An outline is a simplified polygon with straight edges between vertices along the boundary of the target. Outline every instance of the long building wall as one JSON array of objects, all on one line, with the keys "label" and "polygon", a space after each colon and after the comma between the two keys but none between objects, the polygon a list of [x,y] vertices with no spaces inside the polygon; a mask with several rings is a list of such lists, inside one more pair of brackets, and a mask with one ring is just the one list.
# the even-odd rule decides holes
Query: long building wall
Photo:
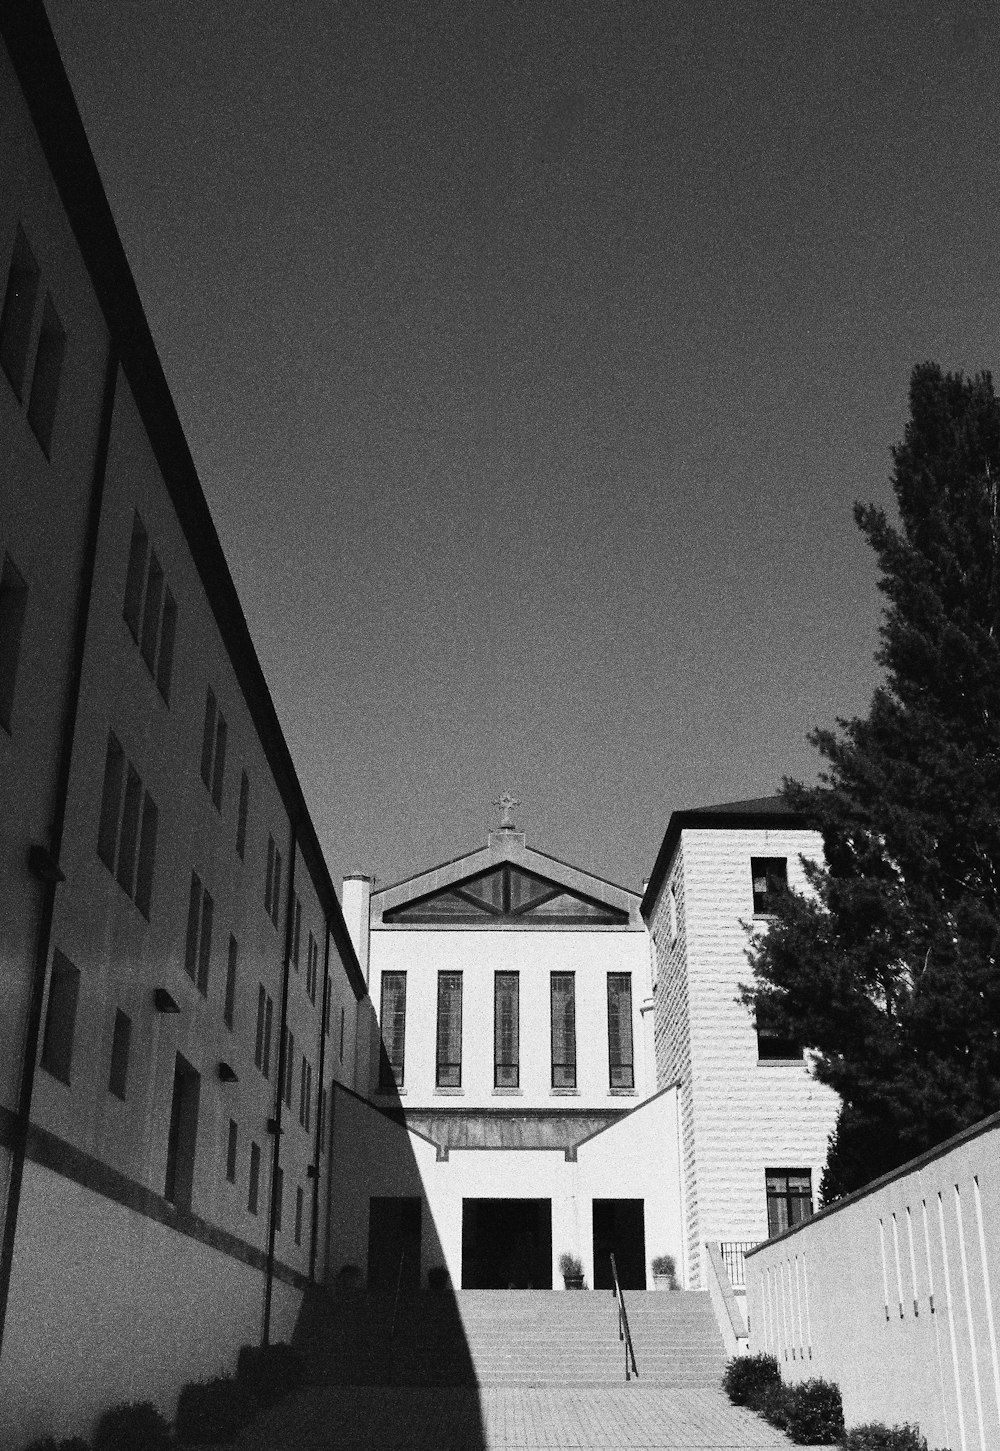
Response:
[{"label": "long building wall", "polygon": [[840,1385],[848,1427],[871,1420],[895,1424],[917,1422],[930,1444],[958,1451],[994,1451],[1000,1444],[1000,1359],[997,1336],[1000,1319],[1000,1115],[996,1115],[752,1253],[746,1263],[752,1353],[774,1353],[788,1382],[822,1375]]},{"label": "long building wall", "polygon": [[95,1414],[113,1401],[151,1397],[170,1415],[181,1383],[232,1367],[239,1343],[289,1334],[304,1286],[325,1274],[332,1173],[328,1149],[331,1087],[367,1071],[373,1017],[339,906],[47,24],[38,0],[14,0],[0,12],[0,350],[0,863],[4,892],[0,939],[6,1001],[0,1027],[0,1133],[5,1251],[0,1260],[0,1441],[15,1448],[34,1434],[90,1434]]}]

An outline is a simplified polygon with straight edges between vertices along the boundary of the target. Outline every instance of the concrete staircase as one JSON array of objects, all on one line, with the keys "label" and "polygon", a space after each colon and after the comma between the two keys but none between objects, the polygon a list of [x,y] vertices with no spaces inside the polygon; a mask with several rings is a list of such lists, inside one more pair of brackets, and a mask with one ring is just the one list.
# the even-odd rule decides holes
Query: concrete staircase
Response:
[{"label": "concrete staircase", "polygon": [[[391,1340],[392,1300],[368,1293],[315,1290],[306,1298],[295,1341],[307,1356],[311,1380],[316,1384],[422,1386],[528,1386],[554,1388],[625,1385],[625,1352],[618,1335],[616,1305],[611,1292],[492,1291],[424,1292],[400,1303]],[[717,1387],[726,1358],[707,1294],[695,1292],[627,1292],[625,1296],[641,1387]]]}]

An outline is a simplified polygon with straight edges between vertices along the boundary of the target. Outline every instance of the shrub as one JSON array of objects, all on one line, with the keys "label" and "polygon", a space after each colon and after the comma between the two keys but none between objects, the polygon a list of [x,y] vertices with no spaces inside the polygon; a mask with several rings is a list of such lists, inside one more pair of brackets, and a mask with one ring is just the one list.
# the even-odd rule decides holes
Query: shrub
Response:
[{"label": "shrub", "polygon": [[582,1260],[576,1256],[568,1252],[562,1252],[558,1261],[560,1273],[565,1277],[577,1277],[583,1274]]},{"label": "shrub", "polygon": [[238,1381],[251,1390],[256,1399],[264,1405],[270,1405],[300,1387],[305,1382],[305,1362],[302,1354],[284,1341],[264,1347],[245,1345],[239,1351],[237,1373]]},{"label": "shrub", "polygon": [[757,1402],[765,1387],[781,1384],[780,1373],[776,1357],[765,1354],[737,1357],[729,1361],[724,1372],[722,1384],[732,1403],[756,1409]]},{"label": "shrub", "polygon": [[171,1441],[169,1425],[151,1402],[121,1404],[106,1411],[99,1420],[93,1439],[93,1451],[169,1451]]},{"label": "shrub", "polygon": [[179,1395],[176,1418],[177,1435],[181,1441],[197,1445],[225,1443],[234,1439],[236,1433],[248,1422],[256,1408],[256,1402],[248,1383],[221,1376],[204,1383],[193,1383],[185,1386]]},{"label": "shrub", "polygon": [[427,1275],[428,1287],[431,1291],[441,1292],[447,1289],[449,1284],[449,1275],[446,1265],[436,1265],[429,1268]]},{"label": "shrub", "polygon": [[845,1433],[840,1389],[836,1384],[820,1379],[811,1379],[789,1387],[787,1419],[784,1428],[794,1442],[803,1445],[824,1445],[838,1440]]},{"label": "shrub", "polygon": [[668,1254],[660,1255],[654,1257],[651,1265],[653,1274],[664,1275],[674,1278],[676,1275],[676,1263],[674,1257]]},{"label": "shrub", "polygon": [[30,1443],[25,1451],[89,1451],[88,1445],[82,1438],[76,1437],[67,1438],[57,1442],[53,1436],[45,1436]]},{"label": "shrub", "polygon": [[918,1426],[908,1424],[901,1426],[889,1427],[881,1423],[869,1423],[852,1428],[843,1438],[841,1444],[845,1451],[927,1451],[927,1440],[920,1434]]},{"label": "shrub", "polygon": [[791,1406],[792,1388],[779,1381],[765,1384],[757,1393],[755,1399],[749,1406],[776,1428],[783,1431],[788,1428]]}]

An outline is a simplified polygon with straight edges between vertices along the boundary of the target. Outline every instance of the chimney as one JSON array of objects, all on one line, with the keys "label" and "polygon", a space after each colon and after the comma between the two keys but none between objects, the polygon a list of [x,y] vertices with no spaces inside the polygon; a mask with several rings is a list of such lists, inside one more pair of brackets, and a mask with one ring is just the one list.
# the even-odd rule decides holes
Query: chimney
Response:
[{"label": "chimney", "polygon": [[346,925],[360,964],[366,985],[369,980],[369,948],[370,902],[373,878],[359,872],[344,876],[342,887],[342,909]]}]

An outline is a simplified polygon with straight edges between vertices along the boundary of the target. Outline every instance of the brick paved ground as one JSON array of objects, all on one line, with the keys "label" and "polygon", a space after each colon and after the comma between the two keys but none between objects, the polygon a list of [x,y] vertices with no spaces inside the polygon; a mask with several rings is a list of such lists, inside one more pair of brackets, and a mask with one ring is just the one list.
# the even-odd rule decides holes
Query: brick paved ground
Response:
[{"label": "brick paved ground", "polygon": [[238,1442],[239,1451],[534,1451],[538,1448],[584,1448],[588,1451],[760,1451],[788,1451],[789,1441],[752,1413],[732,1406],[720,1390],[643,1388],[634,1385],[593,1390],[518,1387],[448,1388],[348,1387],[312,1386],[275,1409],[249,1429]]}]

